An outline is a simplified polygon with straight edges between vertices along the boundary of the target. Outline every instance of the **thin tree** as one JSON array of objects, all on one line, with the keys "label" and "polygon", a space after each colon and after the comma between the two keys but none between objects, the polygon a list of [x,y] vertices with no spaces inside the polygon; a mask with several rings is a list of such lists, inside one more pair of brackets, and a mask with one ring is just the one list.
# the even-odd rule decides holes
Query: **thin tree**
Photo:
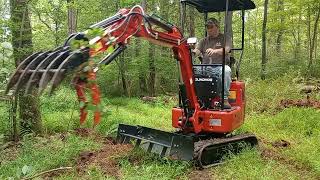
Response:
[{"label": "thin tree", "polygon": [[[147,87],[145,75],[144,71],[140,70],[139,73],[138,77],[139,81],[139,86],[140,96],[144,96],[147,91]],[[135,42],[135,56],[136,58],[140,58],[141,52],[140,54],[141,50],[140,52],[141,46],[141,40],[137,38]],[[147,2],[146,0],[142,0],[141,3],[142,8],[143,8],[145,11],[147,6]],[[138,62],[141,63],[145,63],[143,62]],[[143,66],[140,67],[143,68]]]},{"label": "thin tree", "polygon": [[[156,75],[155,58],[155,45],[150,42],[149,43],[148,61],[149,67],[148,86],[148,90],[149,96],[155,96],[155,83]],[[150,7],[151,7],[150,3],[149,6]]]},{"label": "thin tree", "polygon": [[263,19],[262,34],[262,53],[261,70],[261,75],[260,75],[262,80],[264,80],[266,76],[266,69],[267,59],[266,54],[267,56],[266,47],[266,41],[267,25],[267,21],[268,5],[268,0],[265,0],[264,3],[264,15]]},{"label": "thin tree", "polygon": [[285,16],[283,15],[284,7],[284,0],[278,0],[278,3],[276,11],[277,12],[281,15],[279,16],[280,20],[280,28],[277,34],[276,43],[276,50],[279,56],[280,52],[281,54],[282,39],[284,31],[284,26]]},{"label": "thin tree", "polygon": [[68,14],[68,33],[69,35],[76,32],[77,24],[77,11],[74,6],[74,0],[67,0]]},{"label": "thin tree", "polygon": [[313,56],[316,42],[316,38],[317,34],[319,21],[320,15],[320,5],[318,4],[317,8],[315,9],[317,9],[315,16],[315,20],[313,28],[313,31],[312,36],[310,32],[311,27],[309,26],[310,30],[309,28],[309,35],[310,33],[309,38],[310,36],[309,41],[310,46],[309,53],[309,60],[308,67],[309,71],[310,69],[313,64]]}]

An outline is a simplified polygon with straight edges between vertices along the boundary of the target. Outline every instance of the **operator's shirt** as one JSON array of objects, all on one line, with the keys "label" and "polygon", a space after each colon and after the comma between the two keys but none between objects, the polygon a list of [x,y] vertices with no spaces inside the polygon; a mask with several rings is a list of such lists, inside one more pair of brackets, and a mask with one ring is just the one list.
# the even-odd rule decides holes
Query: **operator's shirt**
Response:
[{"label": "operator's shirt", "polygon": [[[206,53],[206,51],[208,48],[217,49],[224,47],[224,35],[222,34],[220,34],[216,37],[212,37],[208,36],[200,41],[197,45],[196,48],[197,49],[201,52],[202,56],[202,64],[222,64],[223,56],[218,54],[214,54],[210,56]],[[227,55],[226,56],[226,64],[228,63],[229,59]]]}]

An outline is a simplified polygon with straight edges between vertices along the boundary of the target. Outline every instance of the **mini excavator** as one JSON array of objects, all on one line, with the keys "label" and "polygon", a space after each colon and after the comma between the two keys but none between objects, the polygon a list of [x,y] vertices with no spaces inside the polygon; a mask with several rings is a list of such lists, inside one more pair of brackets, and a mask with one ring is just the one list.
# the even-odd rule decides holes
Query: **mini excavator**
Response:
[{"label": "mini excavator", "polygon": [[[135,143],[136,147],[141,147],[149,152],[157,153],[161,156],[168,156],[174,159],[187,160],[194,160],[198,166],[205,168],[220,163],[227,153],[238,153],[245,147],[252,147],[258,144],[257,138],[252,134],[233,135],[232,132],[237,129],[244,123],[245,111],[245,83],[239,80],[238,74],[244,46],[244,10],[255,9],[255,4],[250,0],[181,0],[181,25],[180,29],[157,16],[145,14],[144,9],[138,5],[128,9],[121,9],[113,16],[92,25],[89,29],[98,28],[102,30],[102,34],[93,38],[88,37],[88,31],[81,32],[70,35],[62,46],[50,51],[34,53],[22,61],[11,76],[7,85],[6,92],[31,94],[31,92],[41,94],[48,88],[50,94],[58,87],[68,74],[73,74],[73,84],[80,102],[87,103],[85,90],[90,88],[92,99],[92,104],[97,105],[101,102],[99,88],[96,82],[96,73],[100,65],[109,65],[128,46],[132,37],[142,38],[158,45],[167,47],[172,49],[174,57],[177,62],[180,74],[179,81],[179,106],[172,109],[172,126],[178,130],[174,132],[168,132],[141,126],[135,126],[123,124],[119,124],[117,136],[117,143]],[[225,23],[224,34],[231,28],[225,27],[230,23],[229,12],[236,11],[242,11],[242,44],[240,48],[231,48],[231,51],[241,51],[241,57],[237,64],[237,78],[231,82],[229,101],[232,107],[231,109],[224,109],[223,101],[223,97],[224,87],[224,75],[220,80],[201,70],[205,66],[222,66],[222,73],[224,73],[224,66],[227,58],[224,52],[222,64],[195,64],[192,56],[190,43],[195,43],[191,38],[189,42],[183,35],[184,19],[187,6],[198,9],[206,21],[210,12],[225,12]],[[85,105],[80,108],[80,124],[83,124],[87,117],[87,113]],[[95,110],[94,115],[94,126],[100,122],[100,110]],[[107,54],[98,62],[92,61],[93,57],[103,53]],[[74,40],[84,42],[75,49],[70,46]],[[200,69],[196,74],[194,68]],[[225,37],[225,42],[229,41]]]}]

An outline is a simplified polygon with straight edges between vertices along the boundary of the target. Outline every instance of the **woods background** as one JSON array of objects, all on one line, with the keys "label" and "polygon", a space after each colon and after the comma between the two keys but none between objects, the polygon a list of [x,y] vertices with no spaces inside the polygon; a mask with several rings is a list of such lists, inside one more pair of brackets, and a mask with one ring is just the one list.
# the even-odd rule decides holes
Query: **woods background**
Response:
[{"label": "woods background", "polygon": [[[120,8],[131,7],[136,4],[140,4],[145,7],[148,13],[155,13],[173,24],[179,26],[180,1],[176,0],[150,0],[146,1],[130,0],[106,0],[102,1],[96,0],[31,0],[27,1],[15,0],[0,0],[0,8],[1,18],[0,23],[1,45],[0,49],[1,69],[1,82],[3,86],[14,67],[14,62],[25,56],[17,53],[12,54],[12,48],[27,54],[36,51],[52,49],[62,44],[69,33],[83,31],[92,24],[115,14]],[[303,1],[299,0],[254,0],[257,8],[246,13],[245,53],[241,70],[243,78],[275,78],[289,71],[296,71],[309,76],[320,76],[320,67],[318,51],[319,41],[318,32],[320,8],[320,2],[316,0]],[[138,39],[134,39],[125,52],[115,63],[103,69],[99,75],[102,91],[111,95],[126,96],[154,95],[159,94],[177,92],[177,71],[176,62],[172,57],[170,49],[159,47]],[[186,37],[195,36],[199,39],[204,36],[203,16],[192,8],[188,8],[187,15]],[[241,21],[239,12],[235,12],[233,16],[234,22],[233,27],[235,44],[241,40]],[[223,13],[209,16],[215,16],[223,22]]]}]

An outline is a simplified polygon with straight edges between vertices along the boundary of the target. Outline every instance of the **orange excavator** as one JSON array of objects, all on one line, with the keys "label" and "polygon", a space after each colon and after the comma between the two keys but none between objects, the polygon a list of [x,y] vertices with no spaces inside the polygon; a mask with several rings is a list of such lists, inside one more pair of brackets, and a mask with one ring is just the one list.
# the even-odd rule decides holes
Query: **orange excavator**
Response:
[{"label": "orange excavator", "polygon": [[[168,132],[141,126],[119,124],[117,136],[117,143],[134,143],[150,152],[158,153],[162,156],[168,156],[174,159],[189,160],[194,160],[199,167],[205,168],[221,162],[226,153],[239,153],[244,147],[257,145],[257,138],[252,134],[231,135],[233,131],[237,129],[244,123],[245,111],[245,83],[238,78],[239,67],[242,58],[244,35],[244,11],[255,8],[254,3],[250,0],[181,0],[181,29],[163,20],[159,16],[147,15],[139,5],[135,6],[130,9],[121,9],[115,15],[93,25],[89,29],[99,29],[102,33],[94,37],[90,37],[87,31],[73,34],[69,36],[63,46],[50,51],[34,53],[21,62],[11,77],[7,86],[7,92],[17,93],[22,90],[27,94],[34,92],[40,94],[47,88],[51,94],[68,74],[74,74],[73,83],[81,105],[80,110],[80,124],[84,122],[87,115],[85,89],[91,89],[92,103],[97,106],[101,103],[99,88],[96,82],[96,73],[100,66],[110,64],[130,43],[132,37],[142,38],[161,46],[171,48],[180,72],[179,83],[179,106],[172,109],[172,126],[178,130],[174,132]],[[224,86],[224,76],[220,79],[213,77],[203,69],[208,66],[222,66],[223,74],[228,51],[223,56],[222,64],[195,64],[191,51],[191,43],[195,43],[194,38],[186,39],[183,35],[184,19],[187,6],[198,10],[207,20],[209,12],[225,12],[225,24],[224,33],[228,35],[228,24],[230,24],[230,11],[242,11],[242,43],[240,48],[231,48],[231,51],[241,51],[241,57],[237,64],[237,77],[231,83],[229,100],[232,109],[224,109],[223,98]],[[98,107],[94,114],[94,125],[99,124],[101,115]],[[103,53],[107,55],[98,62],[93,61],[93,57]],[[76,48],[70,46],[72,44],[79,44]],[[229,40],[225,37],[225,44]],[[194,68],[198,69],[196,74]]]}]

